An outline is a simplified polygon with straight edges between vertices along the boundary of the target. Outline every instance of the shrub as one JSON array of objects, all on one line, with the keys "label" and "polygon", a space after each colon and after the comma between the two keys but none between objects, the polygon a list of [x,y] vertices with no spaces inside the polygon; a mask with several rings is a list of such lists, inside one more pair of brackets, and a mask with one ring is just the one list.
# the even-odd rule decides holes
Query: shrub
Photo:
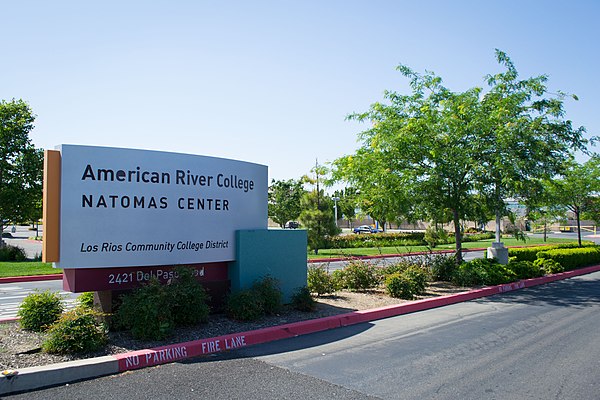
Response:
[{"label": "shrub", "polygon": [[92,309],[93,307],[94,309],[94,292],[84,292],[77,297],[77,302],[78,302],[80,306]]},{"label": "shrub", "polygon": [[539,277],[543,275],[544,273],[540,267],[534,263],[529,261],[518,261],[514,262],[508,262],[507,268],[513,272],[518,279],[527,279]]},{"label": "shrub", "polygon": [[564,272],[564,267],[558,262],[551,259],[547,259],[541,258],[535,260],[533,264],[540,268],[545,274],[553,274],[557,273]]},{"label": "shrub", "polygon": [[429,226],[426,230],[424,236],[424,240],[431,248],[435,247],[439,244],[443,244],[448,243],[449,235],[444,229],[440,228],[436,229],[434,226]]},{"label": "shrub", "polygon": [[123,296],[121,305],[117,311],[116,316],[116,324],[128,329],[130,329],[134,338],[144,340],[158,340],[166,338],[169,335],[175,324],[171,304],[171,297],[166,286],[164,286],[156,279],[152,279],[148,284],[141,287],[129,294]]},{"label": "shrub", "polygon": [[333,286],[333,290],[334,292],[345,288],[345,277],[346,275],[344,270],[342,269],[338,269],[340,270],[334,270],[331,274],[331,281]]},{"label": "shrub", "polygon": [[308,287],[305,286],[297,289],[292,295],[291,302],[293,308],[299,311],[305,312],[309,312],[314,311],[316,307],[316,303],[311,294],[311,292]]},{"label": "shrub", "polygon": [[207,321],[210,310],[208,305],[209,297],[202,285],[194,278],[192,271],[188,268],[178,268],[175,275],[176,277],[172,283],[166,287],[170,297],[171,308],[175,325],[180,326],[189,326]]},{"label": "shrub", "polygon": [[393,297],[398,298],[405,299],[409,300],[414,298],[414,286],[412,281],[407,277],[399,272],[388,275],[385,280],[385,287],[388,294]]},{"label": "shrub", "polygon": [[414,294],[424,294],[427,286],[427,272],[422,268],[418,266],[414,265],[411,266],[405,271],[401,274],[404,276],[412,283],[413,289]]},{"label": "shrub", "polygon": [[307,276],[307,283],[309,291],[319,296],[326,294],[330,294],[335,292],[334,278],[329,274],[324,266],[320,265],[321,266],[309,266]]},{"label": "shrub", "polygon": [[349,248],[372,247],[416,246],[421,245],[426,245],[423,232],[419,232],[409,233],[404,232],[400,233],[382,233],[362,235],[350,235],[336,236],[328,238],[325,244],[325,248]]},{"label": "shrub", "polygon": [[382,268],[381,267],[380,273],[385,277],[397,273],[402,273],[408,269],[415,265],[413,260],[403,259],[393,263]]},{"label": "shrub", "polygon": [[551,259],[557,262],[564,267],[565,270],[570,270],[593,264],[600,263],[600,246],[586,246],[588,247],[576,248],[561,248],[548,250],[538,253],[538,258],[547,259]]},{"label": "shrub", "polygon": [[25,297],[21,305],[17,314],[20,318],[20,324],[23,329],[38,332],[46,331],[54,322],[58,320],[64,309],[64,307],[61,301],[62,299],[58,292],[51,292],[47,290],[43,292],[37,291]]},{"label": "shrub", "polygon": [[274,277],[267,276],[253,284],[251,290],[254,291],[262,303],[264,313],[272,315],[280,311],[282,306],[282,293],[278,286],[278,282]]},{"label": "shrub", "polygon": [[27,258],[25,251],[21,247],[9,245],[6,245],[0,248],[0,261],[14,261],[16,262],[25,261]]},{"label": "shrub", "polygon": [[76,307],[76,308],[63,314],[58,321],[53,324],[48,331],[48,335],[42,345],[43,350],[48,353],[59,354],[68,354],[85,353],[97,350],[103,346],[107,341],[107,326],[101,321],[103,314],[86,307]]},{"label": "shrub", "polygon": [[426,265],[429,271],[430,276],[432,280],[447,281],[451,281],[454,274],[457,268],[456,258],[452,256],[448,256],[440,254],[436,254],[429,256],[426,260]]},{"label": "shrub", "polygon": [[362,291],[375,288],[380,283],[380,274],[377,267],[361,260],[353,260],[348,263],[343,272],[343,287],[347,288],[351,290]]},{"label": "shrub", "polygon": [[516,275],[510,270],[493,259],[489,259],[476,259],[472,261],[461,264],[457,269],[453,277],[453,282],[458,285],[462,286],[483,285],[494,285],[512,282],[512,281],[516,280]]},{"label": "shrub", "polygon": [[236,292],[229,295],[226,302],[226,312],[229,317],[241,321],[252,321],[261,318],[264,314],[263,303],[253,290],[243,290]]}]

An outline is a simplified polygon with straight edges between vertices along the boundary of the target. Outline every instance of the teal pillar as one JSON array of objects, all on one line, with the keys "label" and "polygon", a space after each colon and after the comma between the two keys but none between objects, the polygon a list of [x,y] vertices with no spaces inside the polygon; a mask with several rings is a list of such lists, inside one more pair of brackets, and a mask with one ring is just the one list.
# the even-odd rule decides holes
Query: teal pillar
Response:
[{"label": "teal pillar", "polygon": [[305,230],[241,230],[236,232],[236,260],[229,265],[229,276],[232,292],[250,288],[254,282],[268,275],[274,278],[279,282],[279,286],[283,293],[284,302],[289,304],[292,295],[297,288],[307,285],[307,234]]}]

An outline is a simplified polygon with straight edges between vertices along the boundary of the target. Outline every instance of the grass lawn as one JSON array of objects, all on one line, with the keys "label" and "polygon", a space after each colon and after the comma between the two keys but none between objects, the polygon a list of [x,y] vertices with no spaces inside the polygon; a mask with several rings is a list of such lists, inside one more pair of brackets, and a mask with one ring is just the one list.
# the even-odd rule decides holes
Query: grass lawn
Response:
[{"label": "grass lawn", "polygon": [[52,268],[52,263],[32,262],[0,262],[0,277],[13,277],[17,276],[40,275],[54,274],[61,273],[63,270]]},{"label": "grass lawn", "polygon": [[[309,259],[322,258],[351,257],[356,256],[368,256],[388,254],[400,254],[426,251],[431,250],[426,246],[398,246],[396,247],[365,248],[329,249],[321,249],[317,255],[309,251],[308,256]],[[577,240],[558,238],[548,238],[545,243],[542,238],[529,238],[526,243],[517,240],[513,238],[503,238],[502,241],[507,247],[514,246],[529,246],[573,242]],[[462,244],[463,249],[482,248],[490,247],[492,242],[496,239],[490,239],[474,242],[467,242]],[[448,244],[446,245],[439,245],[432,250],[440,250],[453,250],[456,244]]]}]

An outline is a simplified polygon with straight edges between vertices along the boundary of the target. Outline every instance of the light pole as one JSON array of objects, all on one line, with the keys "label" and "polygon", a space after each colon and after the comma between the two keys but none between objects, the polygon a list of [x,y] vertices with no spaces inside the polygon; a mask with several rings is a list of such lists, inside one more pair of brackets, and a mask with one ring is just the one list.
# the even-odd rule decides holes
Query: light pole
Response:
[{"label": "light pole", "polygon": [[336,196],[332,197],[332,199],[334,202],[334,214],[336,227],[338,226],[338,222],[337,205],[337,201],[341,200],[340,199],[339,197],[335,197]]}]

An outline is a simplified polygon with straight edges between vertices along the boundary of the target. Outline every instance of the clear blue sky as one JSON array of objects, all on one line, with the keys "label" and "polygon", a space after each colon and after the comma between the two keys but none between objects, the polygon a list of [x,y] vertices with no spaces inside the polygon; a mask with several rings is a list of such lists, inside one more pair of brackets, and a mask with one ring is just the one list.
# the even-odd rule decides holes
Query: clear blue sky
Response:
[{"label": "clear blue sky", "polygon": [[550,88],[577,94],[580,101],[567,101],[567,118],[588,129],[588,136],[600,134],[599,23],[600,1],[375,1],[327,0],[269,1],[56,1],[0,0],[0,27],[2,34],[0,73],[0,99],[23,98],[37,114],[36,126],[31,136],[36,147],[51,148],[63,143],[140,148],[233,158],[268,165],[271,179],[297,178],[309,172],[317,157],[322,164],[355,151],[357,134],[366,126],[344,120],[349,113],[367,110],[370,104],[382,99],[383,90],[407,91],[407,82],[394,68],[401,62],[418,71],[431,70],[442,76],[447,87],[457,91],[484,84],[483,75],[500,71],[493,56],[495,47],[509,54],[523,78],[547,73]]}]

